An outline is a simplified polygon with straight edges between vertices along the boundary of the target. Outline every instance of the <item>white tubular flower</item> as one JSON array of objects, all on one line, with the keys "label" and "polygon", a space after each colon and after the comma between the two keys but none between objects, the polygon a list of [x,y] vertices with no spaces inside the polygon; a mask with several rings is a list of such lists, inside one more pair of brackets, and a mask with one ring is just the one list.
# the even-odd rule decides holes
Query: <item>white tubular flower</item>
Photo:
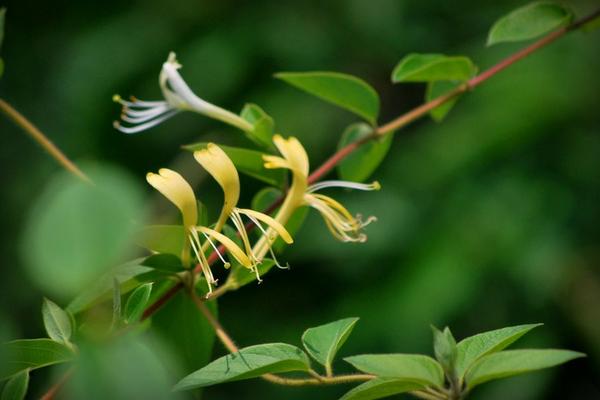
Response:
[{"label": "white tubular flower", "polygon": [[167,60],[163,65],[159,78],[159,83],[165,100],[159,101],[142,101],[133,97],[128,101],[124,100],[118,95],[113,96],[113,100],[121,104],[122,108],[121,120],[127,123],[126,127],[118,121],[113,122],[114,127],[124,133],[130,134],[140,132],[153,127],[172,117],[181,111],[190,111],[199,113],[226,123],[245,131],[251,131],[254,127],[241,117],[231,112],[207,102],[194,94],[178,72],[181,66],[176,59],[175,53],[171,52]]}]

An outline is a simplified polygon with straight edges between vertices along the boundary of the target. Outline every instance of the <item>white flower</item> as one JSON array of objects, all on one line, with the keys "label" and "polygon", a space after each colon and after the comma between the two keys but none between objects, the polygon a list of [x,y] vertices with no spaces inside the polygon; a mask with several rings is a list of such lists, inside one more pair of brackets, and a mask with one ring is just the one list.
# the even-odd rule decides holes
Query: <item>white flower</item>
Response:
[{"label": "white flower", "polygon": [[221,121],[227,123],[244,131],[251,131],[253,126],[238,115],[207,102],[194,94],[178,72],[181,66],[176,59],[175,53],[171,52],[167,60],[163,65],[159,78],[159,83],[165,100],[159,101],[143,101],[133,97],[128,101],[124,100],[118,95],[113,96],[113,100],[123,106],[121,120],[130,126],[124,126],[118,121],[114,121],[114,127],[124,133],[136,133],[154,127],[182,111],[193,111]]}]

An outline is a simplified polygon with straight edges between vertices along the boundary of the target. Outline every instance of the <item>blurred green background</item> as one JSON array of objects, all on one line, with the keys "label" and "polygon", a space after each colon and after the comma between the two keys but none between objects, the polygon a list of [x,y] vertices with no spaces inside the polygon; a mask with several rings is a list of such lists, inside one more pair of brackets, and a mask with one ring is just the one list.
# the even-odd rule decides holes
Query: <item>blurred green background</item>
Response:
[{"label": "blurred green background", "polygon": [[[377,216],[380,221],[368,227],[369,241],[364,244],[341,244],[332,239],[320,218],[312,212],[293,246],[282,256],[293,269],[270,273],[260,286],[251,285],[220,300],[220,318],[241,346],[277,341],[299,344],[303,329],[348,316],[362,318],[340,355],[373,352],[431,352],[430,323],[451,327],[457,338],[504,326],[535,322],[546,323],[519,346],[560,347],[585,352],[590,356],[557,369],[489,384],[473,392],[472,399],[600,399],[600,79],[599,30],[592,34],[574,33],[499,75],[461,100],[441,125],[424,119],[397,133],[389,155],[373,176],[384,186],[380,192],[335,194],[354,212]],[[271,78],[278,71],[334,70],[362,76],[382,94],[382,123],[422,102],[424,86],[417,84],[392,86],[388,75],[398,59],[410,52],[438,52],[469,55],[483,69],[518,49],[521,45],[484,46],[487,30],[496,19],[523,2],[351,0],[286,2],[268,1],[113,1],[93,2],[20,0],[3,2],[8,9],[2,56],[7,67],[0,83],[0,94],[33,121],[76,161],[107,161],[127,169],[143,183],[145,172],[165,166],[180,170],[197,183],[206,178],[189,153],[181,152],[179,146],[199,140],[233,144],[246,144],[239,134],[221,124],[196,115],[182,114],[147,132],[129,136],[115,131],[111,125],[121,110],[110,100],[114,92],[150,100],[161,97],[156,78],[169,50],[177,51],[185,80],[205,99],[238,112],[245,102],[256,102],[276,119],[278,131],[301,138],[315,167],[335,149],[340,134],[354,117]],[[30,207],[59,168],[41,149],[4,118],[0,118],[2,175],[1,250],[3,260],[0,296],[5,329],[14,337],[40,337],[43,331],[39,310],[43,295],[25,274],[18,244]],[[350,387],[302,388],[276,387],[261,381],[246,381],[207,389],[205,399],[333,399]],[[175,220],[174,209],[148,187],[146,193],[155,206],[154,222]],[[216,216],[222,196],[216,184],[208,181],[197,191]],[[580,16],[598,6],[595,1],[570,2]],[[39,395],[50,383],[33,374],[32,396]],[[245,178],[245,205],[261,185]],[[335,369],[350,370],[342,361]],[[217,343],[215,356],[225,352]]]}]

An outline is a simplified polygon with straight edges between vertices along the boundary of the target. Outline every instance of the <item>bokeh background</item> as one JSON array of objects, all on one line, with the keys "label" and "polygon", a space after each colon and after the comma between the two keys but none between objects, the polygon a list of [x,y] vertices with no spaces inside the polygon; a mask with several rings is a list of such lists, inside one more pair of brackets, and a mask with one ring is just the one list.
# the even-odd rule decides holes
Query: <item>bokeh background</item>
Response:
[{"label": "bokeh background", "polygon": [[[544,322],[518,346],[562,347],[585,352],[589,357],[556,369],[489,384],[474,392],[472,399],[600,399],[600,138],[599,31],[591,34],[574,33],[507,70],[459,101],[447,119],[440,124],[424,119],[397,133],[389,155],[374,175],[384,188],[378,193],[339,193],[351,210],[380,218],[368,228],[369,242],[359,245],[336,243],[318,216],[311,214],[292,247],[282,256],[293,269],[270,273],[260,286],[251,285],[220,300],[221,320],[241,346],[276,341],[298,344],[305,328],[348,316],[362,318],[340,355],[374,352],[431,352],[430,324],[450,326],[457,338],[509,325]],[[7,70],[0,81],[0,95],[21,110],[76,161],[107,161],[126,169],[143,183],[145,172],[167,166],[181,170],[198,184],[206,177],[180,145],[202,140],[245,145],[239,133],[198,115],[181,115],[149,131],[128,137],[111,128],[120,108],[110,101],[114,93],[158,100],[157,74],[169,51],[175,50],[184,67],[181,74],[203,98],[238,112],[245,102],[256,102],[275,118],[278,131],[301,138],[315,167],[335,149],[340,133],[355,117],[272,79],[273,72],[284,71],[334,70],[362,76],[381,93],[382,123],[422,102],[425,87],[419,84],[391,85],[389,75],[396,62],[409,52],[438,52],[469,55],[483,69],[521,47],[511,44],[485,48],[486,33],[494,20],[523,2],[351,0],[281,2],[277,1],[106,1],[96,2],[15,0],[2,2],[8,9],[3,54]],[[0,300],[6,326],[14,337],[39,337],[43,332],[39,310],[43,294],[25,274],[19,242],[30,208],[58,167],[41,149],[4,118],[0,118],[2,183]],[[214,387],[204,392],[205,399],[334,399],[349,387],[287,389],[256,380]],[[146,192],[155,209],[154,221],[175,220],[173,209],[147,187]],[[201,188],[202,198],[217,213],[221,195],[216,185],[208,181]],[[597,2],[583,0],[569,3],[581,15],[597,7]],[[244,180],[246,204],[261,185],[249,179]],[[34,377],[32,395],[38,394],[50,384]],[[217,343],[214,355],[224,354]],[[336,370],[349,370],[341,361]]]}]

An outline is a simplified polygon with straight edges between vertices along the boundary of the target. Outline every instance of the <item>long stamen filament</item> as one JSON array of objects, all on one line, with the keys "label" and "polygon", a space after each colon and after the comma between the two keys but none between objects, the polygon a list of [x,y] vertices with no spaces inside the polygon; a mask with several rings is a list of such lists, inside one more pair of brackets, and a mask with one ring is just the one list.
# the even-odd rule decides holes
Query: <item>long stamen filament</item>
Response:
[{"label": "long stamen filament", "polygon": [[230,267],[230,263],[226,261],[223,257],[221,253],[217,247],[214,243],[206,233],[202,232],[203,235],[207,240],[210,245],[216,253],[217,255],[223,263],[225,268],[227,269]]},{"label": "long stamen filament", "polygon": [[323,181],[312,185],[308,187],[307,192],[310,193],[326,188],[330,188],[334,187],[352,189],[366,191],[378,190],[381,188],[380,184],[376,181],[369,184],[339,180],[329,180],[327,181]]},{"label": "long stamen filament", "polygon": [[282,266],[278,261],[272,248],[272,244],[277,237],[276,233],[272,236],[265,230],[257,219],[251,216],[246,214],[246,215],[257,227],[262,233],[266,240],[266,245],[271,256],[276,266],[281,269],[289,269],[290,267],[288,263],[286,263],[286,266]]}]

